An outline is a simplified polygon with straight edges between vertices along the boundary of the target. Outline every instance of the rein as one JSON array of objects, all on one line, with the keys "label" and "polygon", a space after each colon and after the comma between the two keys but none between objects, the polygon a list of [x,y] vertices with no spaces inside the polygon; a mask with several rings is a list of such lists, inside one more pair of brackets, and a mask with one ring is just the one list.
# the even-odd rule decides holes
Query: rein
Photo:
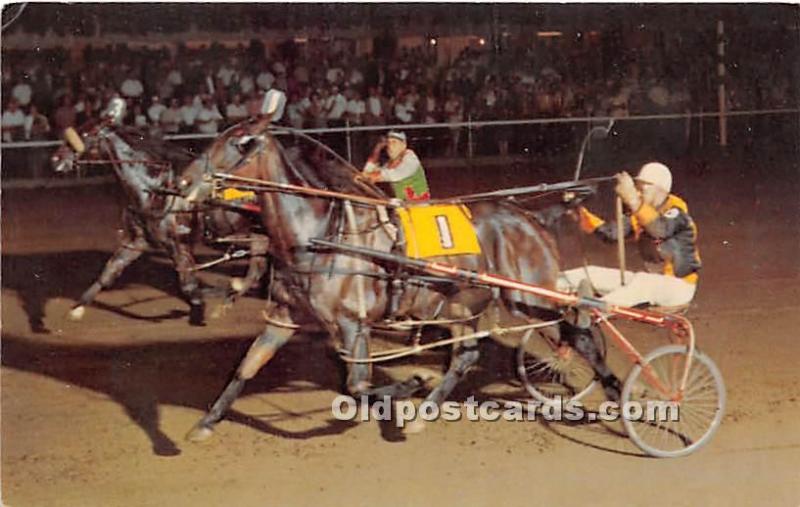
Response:
[{"label": "rein", "polygon": [[215,172],[211,175],[219,180],[245,183],[242,185],[235,185],[236,188],[258,191],[278,191],[287,193],[302,194],[314,197],[320,197],[338,199],[371,206],[381,206],[402,207],[402,202],[397,199],[381,199],[310,187],[285,183],[275,182],[230,174]]},{"label": "rein", "polygon": [[[308,195],[314,197],[338,199],[371,206],[404,207],[408,204],[398,199],[380,199],[352,194],[291,184],[258,179],[223,173],[215,172],[211,176],[220,180],[232,182],[236,188],[255,191],[275,191]],[[496,200],[513,197],[517,195],[540,194],[583,187],[587,184],[609,181],[614,177],[601,177],[582,180],[570,181],[552,184],[543,184],[516,189],[510,189],[494,192],[475,194],[459,197],[422,201],[419,205],[450,204],[462,204],[486,200]],[[241,181],[242,184],[234,184]]]},{"label": "rein", "polygon": [[107,158],[109,159],[89,160],[84,160],[80,159],[73,161],[73,164],[78,165],[102,165],[113,164],[111,165],[120,164],[140,164],[164,170],[168,170],[171,169],[171,164],[167,162],[161,162],[145,159],[140,159],[124,160],[117,158]]},{"label": "rein", "polygon": [[[285,127],[273,128],[273,131],[280,133],[285,132],[305,140],[322,149],[327,153],[331,155],[337,160],[352,171],[357,175],[362,173],[355,166],[328,146],[304,132],[296,129]],[[383,195],[383,193],[375,187],[372,183],[368,183],[360,180],[354,176],[354,182],[363,188],[368,189],[373,194],[377,196]]]}]

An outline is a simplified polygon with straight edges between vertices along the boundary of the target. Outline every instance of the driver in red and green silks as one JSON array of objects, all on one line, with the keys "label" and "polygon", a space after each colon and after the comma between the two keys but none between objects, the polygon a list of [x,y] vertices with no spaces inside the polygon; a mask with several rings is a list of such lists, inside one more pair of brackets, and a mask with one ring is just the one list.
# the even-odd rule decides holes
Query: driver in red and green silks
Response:
[{"label": "driver in red and green silks", "polygon": [[[424,169],[417,155],[407,147],[406,135],[402,132],[390,131],[374,148],[364,167],[363,172],[366,177],[373,182],[385,182],[390,183],[396,198],[406,201],[425,201],[430,199],[429,187]],[[386,149],[388,156],[388,161],[380,166],[379,159],[382,149]]]}]

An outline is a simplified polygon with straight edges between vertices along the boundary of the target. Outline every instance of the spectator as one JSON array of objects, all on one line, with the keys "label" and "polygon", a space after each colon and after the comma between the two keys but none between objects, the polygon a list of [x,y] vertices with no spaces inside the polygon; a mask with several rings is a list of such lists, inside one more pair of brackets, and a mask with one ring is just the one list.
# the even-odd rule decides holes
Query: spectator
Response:
[{"label": "spectator", "polygon": [[197,130],[201,133],[208,134],[218,133],[218,122],[224,119],[210,96],[207,95],[202,98],[202,103],[200,107],[197,111],[195,122],[197,126]]},{"label": "spectator", "polygon": [[183,104],[180,110],[180,133],[189,133],[194,131],[195,127],[195,123],[198,113],[198,106],[194,104],[194,98],[190,95],[184,95]]},{"label": "spectator", "polygon": [[234,60],[231,67],[224,63],[220,67],[216,75],[223,87],[228,88],[230,87],[234,79],[236,72],[232,67],[237,62]]},{"label": "spectator", "polygon": [[255,91],[255,85],[254,80],[251,74],[248,73],[241,76],[239,82],[239,90],[242,95],[243,96],[247,97]]},{"label": "spectator", "polygon": [[248,117],[254,117],[259,115],[262,107],[264,94],[263,92],[257,92],[253,91],[250,95],[246,104],[247,111]]},{"label": "spectator", "polygon": [[131,114],[132,123],[134,127],[143,129],[147,127],[149,123],[147,117],[139,103],[134,103]]},{"label": "spectator", "polygon": [[23,108],[27,107],[31,103],[32,89],[29,83],[29,79],[25,76],[22,81],[15,85],[11,92],[11,96],[15,99],[20,107]]},{"label": "spectator", "polygon": [[301,85],[305,85],[309,84],[309,74],[308,70],[304,64],[300,63],[300,64],[296,65],[293,74],[293,76],[296,82]]},{"label": "spectator", "polygon": [[26,140],[43,140],[47,138],[51,130],[50,123],[46,116],[39,112],[38,107],[34,104],[32,104],[28,114],[25,119],[24,127]]},{"label": "spectator", "polygon": [[347,102],[346,115],[351,124],[358,126],[363,124],[364,118],[366,111],[366,103],[362,98],[360,92],[351,88],[352,89],[348,89],[349,101]]},{"label": "spectator", "polygon": [[271,89],[275,81],[275,76],[265,67],[259,74],[256,79],[256,83],[260,89],[265,91]]},{"label": "spectator", "polygon": [[386,107],[385,100],[379,93],[378,87],[374,86],[369,88],[369,96],[366,103],[366,112],[365,123],[368,125],[381,125],[385,124],[386,118]]},{"label": "spectator", "polygon": [[327,103],[326,116],[330,126],[341,126],[344,115],[347,109],[347,100],[341,92],[338,86],[332,86],[332,92]]},{"label": "spectator", "polygon": [[7,108],[3,111],[0,123],[2,126],[3,141],[7,142],[20,141],[24,138],[24,128],[26,119],[25,114],[20,107],[16,99],[11,99],[8,104]]},{"label": "spectator", "polygon": [[[300,115],[318,124],[326,121],[325,114],[310,113],[310,91],[318,87],[369,90],[362,122],[370,125],[392,123],[396,114],[413,123],[439,120],[445,100],[453,90],[461,102],[462,118],[468,114],[488,119],[506,118],[506,109],[512,117],[603,115],[666,113],[717,107],[704,76],[713,65],[712,56],[688,60],[669,36],[659,46],[643,38],[611,55],[609,65],[603,66],[588,38],[576,45],[565,40],[539,41],[524,48],[504,47],[503,54],[494,55],[490,49],[464,49],[451,63],[439,65],[429,47],[403,49],[389,60],[348,58],[336,43],[317,48],[311,43],[302,50],[283,52],[268,63],[254,67],[264,60],[264,47],[249,54],[244,47],[227,49],[217,44],[197,49],[181,48],[173,59],[163,48],[156,51],[119,45],[85,52],[83,62],[74,61],[62,50],[24,53],[3,48],[3,95],[15,98],[21,109],[34,100],[57,128],[53,103],[61,105],[63,96],[77,96],[75,124],[93,116],[99,99],[104,106],[109,89],[121,91],[126,98],[143,98],[145,91],[159,96],[165,103],[155,108],[164,111],[170,97],[184,97],[186,90],[209,90],[203,78],[211,75],[215,89],[215,101],[225,114],[234,94],[241,93],[241,103],[246,104],[253,91],[275,87],[288,93],[301,105],[292,108],[290,121],[298,125]],[[785,70],[794,53],[767,52],[770,42],[732,44],[730,72],[729,88],[732,102],[743,108],[793,107],[798,98],[791,83],[796,82],[794,69]],[[687,89],[680,81],[658,81],[654,78],[682,74],[688,76]],[[160,123],[151,112],[152,102],[143,103],[150,124]],[[506,90],[513,92],[512,106],[499,106]],[[336,122],[335,93],[328,102],[331,121]],[[350,108],[350,96],[343,114],[357,122]],[[419,97],[416,90],[436,92]],[[254,112],[261,107],[261,99],[254,101]],[[241,54],[254,59],[244,63]],[[308,61],[323,63],[309,67]],[[760,39],[769,39],[769,30]],[[261,78],[257,87],[254,76]]]},{"label": "spectator", "polygon": [[347,79],[347,85],[356,88],[360,87],[364,81],[364,77],[362,72],[360,71],[358,67],[352,67],[350,71],[349,75]]},{"label": "spectator", "polygon": [[304,113],[302,108],[302,104],[295,92],[294,94],[290,95],[289,102],[286,108],[286,113],[288,121],[291,127],[299,129],[303,128],[304,120]]},{"label": "spectator", "polygon": [[394,115],[397,119],[399,121],[407,124],[412,122],[414,118],[415,110],[412,102],[413,98],[412,96],[403,94],[403,92],[399,92],[394,107]]},{"label": "spectator", "polygon": [[120,87],[120,91],[123,97],[128,98],[138,99],[142,94],[144,90],[143,86],[140,80],[138,79],[131,73],[122,83]]},{"label": "spectator", "polygon": [[321,92],[314,92],[310,98],[310,105],[306,111],[306,115],[308,126],[312,128],[325,128],[327,125],[324,106],[325,106],[325,98]]},{"label": "spectator", "polygon": [[159,123],[163,132],[166,134],[175,134],[179,133],[181,125],[182,117],[181,109],[179,101],[176,97],[170,100],[170,107],[164,110],[159,119]]},{"label": "spectator", "polygon": [[229,124],[235,124],[244,121],[248,116],[247,108],[245,104],[243,104],[241,94],[236,93],[233,97],[232,101],[226,106],[225,115]]},{"label": "spectator", "polygon": [[92,106],[88,97],[85,93],[81,93],[78,98],[74,106],[75,111],[76,115],[76,124],[81,125],[86,122],[89,115],[89,110]]},{"label": "spectator", "polygon": [[161,101],[160,96],[153,96],[152,99],[151,104],[147,111],[147,115],[151,124],[158,125],[160,121],[160,117],[167,108]]},{"label": "spectator", "polygon": [[437,101],[430,88],[426,90],[425,95],[421,98],[422,114],[422,123],[435,123],[438,121],[439,109]]},{"label": "spectator", "polygon": [[[446,102],[445,102],[443,110],[445,117],[445,121],[448,123],[459,123],[463,121],[463,112],[464,114],[463,104],[461,100],[455,93],[451,91]],[[452,127],[451,130],[450,141],[446,152],[448,156],[454,156],[458,150],[459,140],[462,128],[460,127]]]},{"label": "spectator", "polygon": [[175,92],[179,92],[183,84],[183,76],[181,71],[178,67],[177,61],[173,60],[172,62],[171,69],[167,76],[167,81],[172,87]]},{"label": "spectator", "polygon": [[337,85],[343,82],[344,75],[344,71],[337,65],[331,65],[326,72],[325,77],[326,80],[329,85]]}]

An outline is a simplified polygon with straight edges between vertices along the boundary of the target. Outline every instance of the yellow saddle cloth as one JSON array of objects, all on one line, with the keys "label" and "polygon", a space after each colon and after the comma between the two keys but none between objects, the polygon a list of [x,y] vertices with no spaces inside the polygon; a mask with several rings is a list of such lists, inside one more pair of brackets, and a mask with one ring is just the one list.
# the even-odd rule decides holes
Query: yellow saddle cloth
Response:
[{"label": "yellow saddle cloth", "polygon": [[480,254],[481,250],[474,227],[471,222],[471,214],[468,208],[462,205],[419,205],[396,209],[401,222],[405,236],[406,244],[406,255],[415,259],[442,256],[476,254]]}]

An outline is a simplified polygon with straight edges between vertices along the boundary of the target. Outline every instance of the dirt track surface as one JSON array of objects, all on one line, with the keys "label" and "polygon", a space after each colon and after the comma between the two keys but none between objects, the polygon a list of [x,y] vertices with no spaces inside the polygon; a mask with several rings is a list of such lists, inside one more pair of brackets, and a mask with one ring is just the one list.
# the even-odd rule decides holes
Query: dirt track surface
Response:
[{"label": "dirt track surface", "polygon": [[[99,271],[114,245],[120,203],[108,187],[52,191],[7,191],[3,193],[2,324],[2,495],[4,506],[67,506],[460,505],[781,505],[800,506],[800,345],[800,184],[797,166],[766,167],[743,174],[732,159],[703,168],[695,163],[676,175],[677,192],[685,196],[700,227],[704,271],[692,314],[701,348],[718,363],[728,386],[728,409],[720,430],[708,446],[692,456],[671,460],[648,459],[612,426],[525,422],[439,422],[406,439],[376,423],[333,422],[329,407],[341,384],[339,365],[325,341],[306,336],[292,342],[250,383],[210,442],[197,446],[182,438],[215,398],[251,340],[261,329],[258,297],[246,297],[231,313],[203,328],[189,328],[169,264],[156,254],[139,260],[112,289],[102,294],[80,324],[64,320],[66,310]],[[512,383],[511,350],[486,342],[479,368],[451,399],[462,400],[473,393],[484,398]],[[461,188],[451,189],[452,175],[440,169],[431,177],[433,188],[467,191],[537,182],[539,176],[520,167],[500,173],[461,171]],[[591,262],[614,264],[614,249],[589,241]],[[578,264],[580,258],[567,234],[562,240],[566,267]],[[443,352],[420,357],[417,363],[436,369],[447,359]],[[395,368],[378,370],[381,375],[402,375],[413,363],[408,361]],[[206,276],[208,283],[222,283],[220,274]]]}]

